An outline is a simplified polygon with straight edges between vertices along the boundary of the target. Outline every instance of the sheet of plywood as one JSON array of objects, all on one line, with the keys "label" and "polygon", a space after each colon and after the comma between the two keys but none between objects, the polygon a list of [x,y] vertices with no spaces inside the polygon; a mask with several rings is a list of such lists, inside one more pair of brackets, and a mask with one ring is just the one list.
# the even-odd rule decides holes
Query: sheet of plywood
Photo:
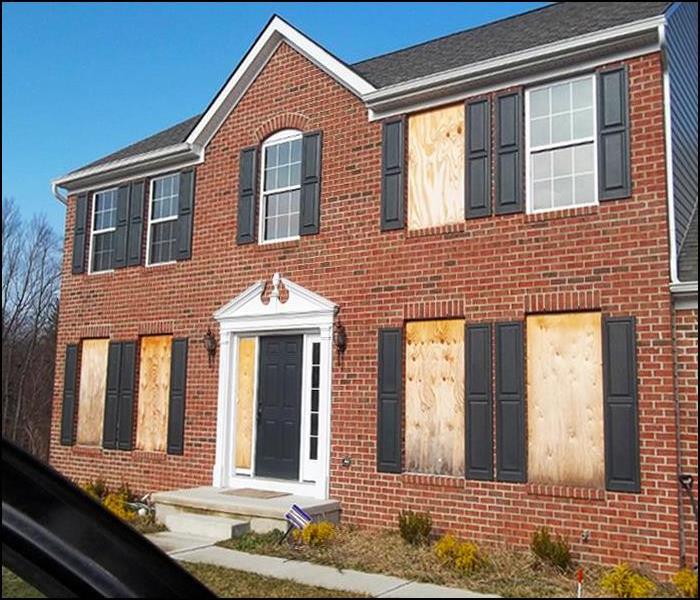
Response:
[{"label": "sheet of plywood", "polygon": [[533,482],[591,487],[602,487],[604,483],[604,441],[603,408],[601,319],[600,313],[571,313],[565,314],[531,316],[527,318],[527,371],[529,480]]},{"label": "sheet of plywood", "polygon": [[147,451],[165,451],[167,446],[167,435],[169,404],[172,336],[145,336],[141,341],[137,428],[137,448]]},{"label": "sheet of plywood", "polygon": [[238,356],[236,394],[236,423],[235,464],[238,469],[250,469],[252,465],[252,447],[254,399],[255,387],[255,368],[256,338],[243,338],[239,341]]},{"label": "sheet of plywood", "polygon": [[464,402],[464,322],[460,320],[410,322],[406,326],[406,461],[408,470],[415,472],[459,476],[463,476],[465,463]]},{"label": "sheet of plywood", "polygon": [[464,221],[464,106],[460,104],[409,116],[408,220],[409,229],[418,229]]},{"label": "sheet of plywood", "polygon": [[82,341],[78,416],[78,423],[76,439],[78,444],[85,445],[101,445],[102,440],[106,386],[109,339],[90,339]]}]

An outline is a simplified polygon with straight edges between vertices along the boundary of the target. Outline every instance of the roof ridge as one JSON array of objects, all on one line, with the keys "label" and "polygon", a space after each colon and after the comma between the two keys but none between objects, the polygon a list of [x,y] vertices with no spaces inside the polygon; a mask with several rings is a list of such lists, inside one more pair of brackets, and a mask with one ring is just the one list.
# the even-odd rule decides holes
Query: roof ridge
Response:
[{"label": "roof ridge", "polygon": [[355,67],[374,60],[396,54],[430,44],[442,40],[469,32],[484,28],[513,19],[544,10],[550,9],[561,4],[565,4],[565,2],[550,2],[549,4],[505,17],[479,25],[440,36],[394,50],[373,56],[351,64],[350,66]]}]

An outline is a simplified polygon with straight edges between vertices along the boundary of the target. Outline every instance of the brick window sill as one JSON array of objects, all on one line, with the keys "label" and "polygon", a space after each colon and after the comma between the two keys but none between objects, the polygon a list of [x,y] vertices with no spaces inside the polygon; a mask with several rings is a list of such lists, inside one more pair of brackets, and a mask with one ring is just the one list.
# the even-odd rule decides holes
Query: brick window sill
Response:
[{"label": "brick window sill", "polygon": [[541,496],[601,501],[605,500],[605,490],[594,488],[571,486],[548,485],[544,484],[527,483],[527,493],[532,496]]},{"label": "brick window sill", "polygon": [[456,488],[460,489],[464,488],[465,482],[464,478],[451,476],[425,474],[419,473],[401,473],[401,479],[405,484],[446,488]]},{"label": "brick window sill", "polygon": [[149,451],[137,450],[126,451],[115,449],[107,449],[97,446],[76,445],[72,447],[72,453],[77,456],[97,458],[112,454],[123,455],[127,455],[136,462],[145,463],[165,463],[168,455],[164,452]]},{"label": "brick window sill", "polygon": [[594,214],[598,214],[600,209],[600,205],[593,205],[591,206],[587,206],[572,208],[565,208],[558,210],[530,214],[526,214],[524,222],[527,223],[544,222],[584,216]]}]

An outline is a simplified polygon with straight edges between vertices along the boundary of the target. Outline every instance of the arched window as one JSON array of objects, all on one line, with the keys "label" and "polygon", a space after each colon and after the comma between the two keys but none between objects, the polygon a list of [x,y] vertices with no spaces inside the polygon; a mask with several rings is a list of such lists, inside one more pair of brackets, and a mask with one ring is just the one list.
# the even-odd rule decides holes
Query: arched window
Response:
[{"label": "arched window", "polygon": [[260,239],[262,243],[298,239],[299,232],[302,138],[302,132],[291,129],[286,129],[277,132],[266,139],[262,146],[261,175],[262,188],[260,214]]}]

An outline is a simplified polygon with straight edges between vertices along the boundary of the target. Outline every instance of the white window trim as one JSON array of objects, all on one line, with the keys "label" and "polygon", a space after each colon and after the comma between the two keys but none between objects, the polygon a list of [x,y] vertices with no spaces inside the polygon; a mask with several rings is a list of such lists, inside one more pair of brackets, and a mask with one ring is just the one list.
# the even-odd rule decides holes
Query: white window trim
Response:
[{"label": "white window trim", "polygon": [[[597,131],[598,125],[598,111],[597,78],[593,72],[569,78],[553,80],[526,89],[525,94],[525,161],[526,179],[525,184],[526,214],[536,214],[560,211],[569,211],[584,207],[599,206],[598,180],[599,176]],[[571,83],[587,79],[592,79],[592,105],[593,135],[585,138],[530,147],[530,93],[562,83]],[[594,200],[588,203],[538,209],[534,209],[531,187],[532,182],[531,165],[531,156],[532,152],[538,152],[582,145],[590,143],[593,145],[593,188]]]},{"label": "white window trim", "polygon": [[269,190],[264,190],[265,178],[265,151],[267,147],[291,140],[302,139],[303,135],[301,131],[293,129],[285,129],[277,132],[266,139],[261,147],[260,187],[259,204],[258,235],[259,245],[266,245],[299,240],[301,235],[291,236],[269,240],[264,240],[265,222],[265,195],[281,193],[301,189],[301,184],[277,189]]},{"label": "white window trim", "polygon": [[153,219],[152,215],[153,195],[155,182],[173,176],[177,176],[177,173],[170,172],[151,179],[149,184],[148,207],[148,215],[146,249],[146,256],[145,267],[156,267],[174,264],[177,260],[173,260],[162,262],[152,262],[151,259],[151,245],[150,247],[152,225],[170,221],[174,221],[178,219],[178,214],[163,218]]},{"label": "white window trim", "polygon": [[117,193],[117,204],[118,202],[118,187],[112,187],[96,191],[92,194],[92,198],[90,216],[90,234],[88,270],[88,275],[96,275],[112,273],[114,272],[114,268],[96,271],[93,268],[93,262],[94,258],[93,253],[94,236],[102,234],[116,231],[116,226],[110,228],[106,228],[98,230],[94,229],[96,199],[98,194],[102,194],[113,191]]}]

